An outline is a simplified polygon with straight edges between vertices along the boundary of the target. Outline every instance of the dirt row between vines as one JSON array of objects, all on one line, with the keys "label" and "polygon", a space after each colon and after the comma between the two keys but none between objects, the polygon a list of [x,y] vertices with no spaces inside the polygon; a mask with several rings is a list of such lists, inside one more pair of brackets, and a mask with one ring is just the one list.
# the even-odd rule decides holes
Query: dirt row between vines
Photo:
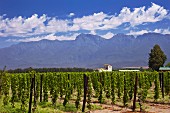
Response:
[{"label": "dirt row between vines", "polygon": [[[101,110],[89,111],[89,113],[132,113],[132,109],[128,108],[126,108],[114,105],[112,106],[113,105],[100,104],[100,107],[101,105],[103,109]],[[156,104],[152,103],[149,103],[145,104],[146,107],[146,110],[145,108],[146,113],[170,113],[170,105]],[[135,113],[138,113],[139,111],[139,109],[137,109]]]}]

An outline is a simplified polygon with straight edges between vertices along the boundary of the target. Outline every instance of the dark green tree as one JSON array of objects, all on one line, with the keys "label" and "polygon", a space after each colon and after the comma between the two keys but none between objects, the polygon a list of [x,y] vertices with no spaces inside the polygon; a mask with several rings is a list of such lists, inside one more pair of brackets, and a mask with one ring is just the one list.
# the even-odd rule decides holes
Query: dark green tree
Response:
[{"label": "dark green tree", "polygon": [[153,48],[152,50],[151,48],[151,53],[149,53],[149,60],[148,64],[151,69],[154,70],[158,71],[159,69],[159,67],[163,66],[163,65],[165,62],[167,58],[163,51],[161,49],[159,45],[157,43]]},{"label": "dark green tree", "polygon": [[166,65],[166,67],[170,67],[170,63],[169,61]]}]

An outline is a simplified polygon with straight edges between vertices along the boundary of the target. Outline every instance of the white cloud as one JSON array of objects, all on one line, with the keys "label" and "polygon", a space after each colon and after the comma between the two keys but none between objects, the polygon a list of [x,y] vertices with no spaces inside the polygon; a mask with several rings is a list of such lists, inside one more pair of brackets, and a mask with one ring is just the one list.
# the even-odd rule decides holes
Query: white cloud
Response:
[{"label": "white cloud", "polygon": [[114,29],[119,26],[123,24],[128,22],[133,27],[144,23],[151,22],[155,22],[160,21],[166,17],[168,13],[168,11],[162,7],[156,4],[152,3],[152,6],[147,9],[146,9],[145,5],[144,7],[136,8],[134,8],[132,12],[129,7],[123,7],[119,14],[117,16],[115,15],[108,15],[102,12],[98,13],[94,13],[93,15],[85,16],[81,18],[75,18],[73,21],[74,24],[79,25],[81,29],[90,30],[98,30],[96,29],[105,30]]},{"label": "white cloud", "polygon": [[53,34],[49,34],[51,35],[41,36],[33,37],[29,38],[17,39],[10,39],[6,41],[19,42],[26,42],[35,41],[39,41],[44,39],[51,40],[55,40],[58,38]]},{"label": "white cloud", "polygon": [[130,19],[130,21],[129,21],[132,26],[138,25],[143,23],[146,22],[156,22],[161,20],[166,17],[166,16],[168,12],[167,10],[160,6],[156,4],[152,3],[152,6],[145,11],[145,6],[140,8],[135,8],[133,12],[131,12],[129,16],[128,15],[124,15],[128,17],[128,19]]},{"label": "white cloud", "polygon": [[[48,20],[47,19],[46,15],[43,15],[39,17],[38,16],[37,14],[33,14],[35,15],[30,16],[32,17],[26,18],[21,17],[23,16],[15,17],[11,19],[8,18],[4,19],[1,18],[0,21],[0,30],[4,30],[2,31],[0,36],[22,36],[20,37],[25,36],[23,37],[28,36],[34,34],[34,35],[36,34],[40,34],[44,32],[45,27],[44,22]],[[35,28],[35,32],[34,30]]]},{"label": "white cloud", "polygon": [[21,16],[12,18],[13,19],[5,18],[5,20],[3,16],[0,16],[0,37],[12,36],[25,37],[32,36],[40,34],[55,33],[60,32],[77,31],[81,28],[77,25],[74,25],[70,26],[69,23],[73,23],[67,20],[58,19],[55,17],[48,17],[45,15],[43,15],[39,17],[37,16],[39,15],[35,14],[28,18],[25,18]]},{"label": "white cloud", "polygon": [[68,17],[72,17],[76,15],[74,13],[70,13],[68,16]]},{"label": "white cloud", "polygon": [[67,32],[68,30],[68,21],[66,20],[59,20],[55,18],[53,18],[49,21],[48,22],[48,23],[46,27],[46,32],[49,33],[62,32]]},{"label": "white cloud", "polygon": [[78,25],[81,29],[86,30],[91,30],[89,31],[93,30],[93,31],[97,29],[100,29],[100,24],[101,26],[103,21],[107,16],[108,18],[108,15],[103,13],[104,12],[99,12],[101,13],[94,13],[93,15],[85,16],[81,17],[83,18],[76,18],[73,20],[73,24]]},{"label": "white cloud", "polygon": [[57,40],[75,40],[76,38],[79,34],[80,33],[75,33],[70,36],[69,34],[69,36],[65,35],[57,36]]},{"label": "white cloud", "polygon": [[113,37],[115,35],[111,32],[109,32],[104,35],[99,35],[102,37],[106,39],[109,39]]},{"label": "white cloud", "polygon": [[133,11],[130,11],[130,8],[124,7],[120,12],[118,16],[114,16],[110,19],[105,19],[103,23],[104,24],[103,29],[109,29],[117,27],[122,24],[125,23],[129,22],[132,27],[148,22],[156,22],[161,20],[165,18],[166,18],[166,17],[168,13],[168,11],[162,7],[153,3],[152,2],[152,6],[147,9],[144,7],[136,8],[135,7]]},{"label": "white cloud", "polygon": [[90,33],[90,34],[95,35],[96,35],[96,33],[93,29]]},{"label": "white cloud", "polygon": [[166,34],[170,34],[170,29],[168,28],[166,29],[156,29],[152,31],[153,30],[147,30],[133,31],[132,30],[126,35],[132,35],[136,36],[139,35],[143,35],[145,33],[157,33]]},{"label": "white cloud", "polygon": [[162,33],[165,34],[170,34],[170,29],[164,29]]},{"label": "white cloud", "polygon": [[51,40],[75,40],[76,38],[79,34],[77,33],[72,34],[71,36],[63,35],[59,36],[55,36],[55,34],[51,34],[44,36],[40,36],[28,38],[20,39],[10,39],[6,41],[15,42],[26,42],[35,41],[39,41],[44,39]]},{"label": "white cloud", "polygon": [[162,33],[162,29],[156,29],[152,32],[157,33]]},{"label": "white cloud", "polygon": [[170,29],[169,28],[167,29],[156,29],[152,32],[158,33],[165,34],[170,34]]},{"label": "white cloud", "polygon": [[139,35],[143,35],[144,33],[148,33],[150,32],[146,30],[142,30],[140,31],[131,31],[126,35],[132,35],[136,36]]},{"label": "white cloud", "polygon": [[[5,18],[5,15],[0,16],[0,37],[13,36],[23,37],[27,37],[30,36],[30,37],[41,34],[51,34],[61,32],[77,31],[82,30],[87,30],[94,34],[96,30],[106,30],[115,29],[119,26],[125,23],[130,23],[130,26],[134,28],[135,26],[150,22],[156,22],[168,17],[168,10],[167,10],[160,6],[156,4],[152,3],[151,7],[147,8],[145,6],[137,8],[131,9],[127,7],[123,7],[119,14],[117,15],[109,15],[103,12],[95,13],[91,15],[81,17],[77,18],[73,18],[73,20],[61,19],[59,19],[55,17],[47,17],[47,15],[38,16],[37,14],[32,15],[32,16],[27,18],[20,16],[12,18]],[[135,32],[136,34],[140,34],[147,31],[143,30],[143,31]],[[71,17],[75,15],[74,13],[70,13],[69,16]],[[130,30],[130,34],[134,33]],[[163,32],[167,32],[169,31],[165,31]]]}]

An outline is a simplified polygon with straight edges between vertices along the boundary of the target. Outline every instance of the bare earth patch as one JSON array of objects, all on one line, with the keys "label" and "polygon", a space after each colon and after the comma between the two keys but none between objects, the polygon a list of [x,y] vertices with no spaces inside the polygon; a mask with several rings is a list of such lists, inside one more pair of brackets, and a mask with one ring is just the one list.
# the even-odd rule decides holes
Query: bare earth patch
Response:
[{"label": "bare earth patch", "polygon": [[[91,113],[140,113],[139,109],[136,110],[136,112],[131,112],[133,111],[129,108],[124,108],[119,106],[113,105],[114,106],[110,105],[101,104],[101,105],[103,109],[104,110],[97,110],[88,112]],[[148,103],[144,105],[147,106],[146,112],[144,113],[170,113],[170,105],[155,104],[151,103],[152,104]]]}]

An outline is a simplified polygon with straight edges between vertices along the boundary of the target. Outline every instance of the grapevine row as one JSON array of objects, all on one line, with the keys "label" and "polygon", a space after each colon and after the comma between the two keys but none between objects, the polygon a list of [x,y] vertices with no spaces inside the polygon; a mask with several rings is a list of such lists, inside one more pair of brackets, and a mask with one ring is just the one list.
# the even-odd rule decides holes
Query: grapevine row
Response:
[{"label": "grapevine row", "polygon": [[[21,102],[21,110],[26,111],[28,104],[27,104],[30,99],[30,95],[31,91],[33,92],[34,102],[34,106],[35,110],[38,102],[47,102],[51,101],[52,105],[55,106],[59,100],[62,101],[63,106],[66,106],[70,102],[73,97],[76,97],[75,102],[74,102],[77,109],[80,109],[81,104],[80,103],[83,99],[83,95],[84,87],[83,89],[84,79],[84,75],[86,75],[88,80],[87,85],[87,108],[92,110],[92,98],[96,98],[99,103],[104,103],[106,98],[111,100],[111,104],[115,104],[117,100],[122,102],[124,106],[128,106],[128,103],[133,100],[134,94],[135,77],[137,76],[138,78],[137,90],[137,94],[139,105],[143,105],[140,103],[144,103],[152,86],[154,86],[154,102],[161,98],[160,94],[165,95],[170,97],[170,72],[166,72],[162,73],[161,77],[161,81],[160,81],[158,72],[100,72],[102,73],[96,72],[72,72],[68,73],[64,72],[58,72],[38,73],[34,72],[36,71],[32,71],[28,73],[12,74],[6,72],[2,72],[0,76],[0,98],[3,94],[3,104],[6,105],[10,102],[13,108],[15,106],[15,102]],[[34,90],[30,90],[32,81],[32,78],[34,78],[33,87]]]}]

